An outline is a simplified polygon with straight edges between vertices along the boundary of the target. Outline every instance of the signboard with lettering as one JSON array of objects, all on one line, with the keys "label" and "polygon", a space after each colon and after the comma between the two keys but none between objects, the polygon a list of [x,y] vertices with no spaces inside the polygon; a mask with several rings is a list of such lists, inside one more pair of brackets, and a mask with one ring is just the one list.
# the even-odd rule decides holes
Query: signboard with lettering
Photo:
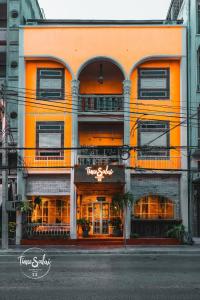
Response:
[{"label": "signboard with lettering", "polygon": [[75,183],[115,183],[119,182],[120,183],[124,183],[125,181],[125,170],[123,166],[109,165],[111,166],[106,165],[108,166],[76,166],[75,169]]}]

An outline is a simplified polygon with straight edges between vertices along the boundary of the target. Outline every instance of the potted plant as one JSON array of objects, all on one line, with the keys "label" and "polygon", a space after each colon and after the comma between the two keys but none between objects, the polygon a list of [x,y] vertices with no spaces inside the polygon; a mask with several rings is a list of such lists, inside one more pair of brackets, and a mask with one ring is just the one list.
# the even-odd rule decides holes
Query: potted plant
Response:
[{"label": "potted plant", "polygon": [[113,226],[113,236],[117,236],[116,237],[122,236],[122,223],[121,218],[117,217],[115,218],[113,218],[110,222],[111,226]]},{"label": "potted plant", "polygon": [[185,228],[183,224],[178,224],[180,225],[175,225],[170,229],[167,231],[167,236],[173,238],[177,238],[175,239],[179,240],[179,242],[184,243],[184,238],[186,233]]},{"label": "potted plant", "polygon": [[118,193],[113,196],[112,199],[111,205],[120,212],[124,213],[123,214],[123,229],[124,243],[126,247],[126,222],[127,212],[129,208],[133,208],[132,207],[134,200],[132,193],[128,192],[124,193]]},{"label": "potted plant", "polygon": [[89,235],[90,228],[91,222],[88,220],[84,218],[79,219],[77,220],[77,224],[81,226],[82,230],[82,236],[84,237],[88,237]]},{"label": "potted plant", "polygon": [[33,205],[31,201],[26,201],[28,200],[24,201],[23,201],[19,203],[16,209],[21,212],[23,213],[27,213],[32,211],[33,209]]}]

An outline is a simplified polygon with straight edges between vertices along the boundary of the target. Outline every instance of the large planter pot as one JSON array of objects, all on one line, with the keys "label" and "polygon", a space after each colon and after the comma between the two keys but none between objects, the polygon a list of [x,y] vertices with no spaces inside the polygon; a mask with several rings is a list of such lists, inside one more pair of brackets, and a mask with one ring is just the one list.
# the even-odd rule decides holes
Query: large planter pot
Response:
[{"label": "large planter pot", "polygon": [[86,230],[82,232],[82,237],[88,237],[89,236],[89,232]]},{"label": "large planter pot", "polygon": [[124,234],[122,234],[122,230],[120,229],[113,229],[113,236],[116,237],[120,237]]}]

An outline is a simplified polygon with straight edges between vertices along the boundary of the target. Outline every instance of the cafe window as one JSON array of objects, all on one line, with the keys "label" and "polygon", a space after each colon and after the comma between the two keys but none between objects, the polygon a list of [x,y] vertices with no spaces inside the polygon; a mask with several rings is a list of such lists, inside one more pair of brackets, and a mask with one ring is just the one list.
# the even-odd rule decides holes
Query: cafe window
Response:
[{"label": "cafe window", "polygon": [[169,145],[170,141],[169,130],[169,122],[165,121],[142,121],[138,122],[138,158],[141,159],[159,159],[159,157],[163,157],[168,158],[169,156]]},{"label": "cafe window", "polygon": [[[36,153],[37,157],[41,159],[43,157],[45,160],[45,157],[51,157],[51,159],[63,159],[64,153],[64,149],[60,149],[64,147],[64,122],[37,122],[36,127],[36,145],[37,149]],[[56,148],[61,148],[59,149]]]},{"label": "cafe window", "polygon": [[134,204],[134,209],[133,213],[135,218],[142,219],[174,219],[174,203],[170,200],[164,197],[156,195],[151,195],[143,197]]},{"label": "cafe window", "polygon": [[138,85],[138,98],[141,99],[147,100],[160,99],[169,99],[170,94],[169,81],[169,70],[168,68],[162,69],[158,68],[153,69],[149,68],[142,68],[138,69],[138,76],[139,80]]},{"label": "cafe window", "polygon": [[58,69],[53,68],[55,69],[38,69],[37,72],[37,99],[44,100],[55,100],[64,99],[64,69]]},{"label": "cafe window", "polygon": [[67,199],[42,199],[42,201],[40,205],[34,205],[34,209],[33,210],[28,216],[28,223],[33,223],[46,225],[57,224],[69,224],[70,220],[70,207],[69,200]]}]

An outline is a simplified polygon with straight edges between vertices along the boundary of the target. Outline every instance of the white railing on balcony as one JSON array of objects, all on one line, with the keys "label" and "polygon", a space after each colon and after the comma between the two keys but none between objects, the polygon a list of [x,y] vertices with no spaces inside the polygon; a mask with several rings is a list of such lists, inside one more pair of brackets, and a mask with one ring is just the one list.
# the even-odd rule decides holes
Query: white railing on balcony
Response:
[{"label": "white railing on balcony", "polygon": [[123,160],[119,157],[113,156],[107,157],[109,156],[104,157],[103,155],[102,157],[96,156],[83,156],[79,155],[78,158],[78,164],[81,165],[119,165],[123,164]]},{"label": "white railing on balcony", "polygon": [[119,149],[111,148],[104,148],[100,149],[83,149],[78,151],[78,156],[77,163],[81,165],[97,165],[114,164],[119,165],[123,164],[123,160],[121,158]]},{"label": "white railing on balcony", "polygon": [[178,171],[180,168],[181,170],[181,157],[168,156],[160,157],[150,157],[151,156],[142,159],[135,157],[131,157],[131,164],[137,171],[137,169],[156,170],[156,169],[161,170],[169,170],[174,169]]},{"label": "white railing on balcony", "polygon": [[123,104],[124,100],[123,96],[119,95],[79,95],[79,112],[86,112],[103,111],[118,112],[122,112],[123,110]]},{"label": "white railing on balcony", "polygon": [[24,163],[25,167],[35,167],[37,168],[42,167],[40,168],[49,167],[62,167],[66,165],[65,158],[66,157],[56,156],[46,156],[42,157],[36,156],[31,156],[29,157],[24,157]]}]

